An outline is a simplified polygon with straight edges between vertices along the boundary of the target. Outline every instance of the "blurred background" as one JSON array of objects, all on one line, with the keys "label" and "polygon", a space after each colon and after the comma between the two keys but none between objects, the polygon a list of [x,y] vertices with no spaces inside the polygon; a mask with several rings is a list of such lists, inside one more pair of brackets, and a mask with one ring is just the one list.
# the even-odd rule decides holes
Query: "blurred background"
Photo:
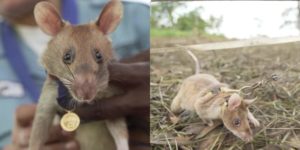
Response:
[{"label": "blurred background", "polygon": [[295,36],[300,35],[300,1],[217,1],[195,1],[191,2],[152,2],[151,21],[151,30],[152,46],[160,46],[163,38],[167,45],[174,43],[186,43],[186,39],[190,43],[196,43],[208,41],[216,41],[230,39],[245,39],[257,37],[278,37]]}]

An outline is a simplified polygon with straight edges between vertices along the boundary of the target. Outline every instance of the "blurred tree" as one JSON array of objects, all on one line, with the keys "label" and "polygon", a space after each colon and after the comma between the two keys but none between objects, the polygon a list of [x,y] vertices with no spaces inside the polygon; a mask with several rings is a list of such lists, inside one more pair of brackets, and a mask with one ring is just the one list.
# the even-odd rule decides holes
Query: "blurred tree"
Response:
[{"label": "blurred tree", "polygon": [[207,19],[205,19],[201,16],[203,8],[201,6],[194,9],[193,10],[187,9],[188,11],[181,9],[186,7],[186,2],[154,2],[151,6],[151,23],[152,33],[167,35],[181,35],[185,33],[192,34],[200,34],[207,33],[208,29],[213,29],[210,31],[217,31],[223,21],[222,17],[218,18],[211,16]]},{"label": "blurred tree", "polygon": [[175,24],[174,15],[174,11],[180,7],[185,7],[185,4],[182,2],[156,2],[158,3],[154,3],[151,7],[151,25],[154,27],[158,27],[159,25],[159,21],[163,19],[167,19],[167,22],[169,22],[171,27],[172,26]]},{"label": "blurred tree", "polygon": [[215,29],[219,29],[219,28],[221,25],[223,21],[223,17],[222,16],[218,18],[214,17],[215,16],[210,16],[209,21],[209,28]]},{"label": "blurred tree", "polygon": [[205,28],[209,25],[205,20],[204,21],[200,15],[199,10],[203,8],[199,7],[192,11],[188,12],[188,13],[183,15],[179,17],[177,21],[176,26],[179,30],[187,31],[196,30],[201,32],[205,31]]},{"label": "blurred tree", "polygon": [[300,34],[300,1],[298,0],[298,4],[297,11],[298,9],[297,22],[297,27],[299,31]]},{"label": "blurred tree", "polygon": [[197,8],[179,17],[175,25],[179,30],[188,31],[196,31],[200,33],[203,33],[207,31],[205,30],[209,28],[214,29],[218,29],[220,26],[223,20],[223,18],[222,17],[218,18],[211,16],[210,16],[208,20],[204,20],[200,14],[201,14],[201,10],[203,10],[202,6]]},{"label": "blurred tree", "polygon": [[297,15],[296,15],[295,19],[285,19],[284,23],[280,26],[280,28],[284,28],[284,27],[292,25],[296,25],[297,28],[299,32],[299,36],[300,34],[300,0],[298,0],[298,3],[296,8],[289,8],[285,10],[282,14],[283,17],[286,18],[292,14],[296,11]]},{"label": "blurred tree", "polygon": [[161,18],[161,16],[158,10],[159,10],[158,5],[152,5],[151,8],[151,17],[150,21],[151,27],[158,27],[158,23]]}]

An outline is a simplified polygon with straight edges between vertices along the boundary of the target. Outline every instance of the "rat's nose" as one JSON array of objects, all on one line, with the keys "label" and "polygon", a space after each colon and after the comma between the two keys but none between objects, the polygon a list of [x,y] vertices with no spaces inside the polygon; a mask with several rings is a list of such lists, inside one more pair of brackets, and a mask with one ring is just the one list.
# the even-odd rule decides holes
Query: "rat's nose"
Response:
[{"label": "rat's nose", "polygon": [[76,92],[77,97],[81,99],[79,100],[91,101],[93,99],[94,95],[93,91],[92,93],[93,89],[92,88],[88,88],[88,86],[82,86],[82,87],[77,89]]},{"label": "rat's nose", "polygon": [[247,136],[249,137],[244,137],[243,141],[244,140],[246,142],[251,142],[253,140],[252,136]]},{"label": "rat's nose", "polygon": [[243,132],[241,133],[241,137],[243,140],[243,141],[247,142],[251,142],[253,139],[252,133],[250,129],[249,131]]},{"label": "rat's nose", "polygon": [[85,75],[80,75],[75,77],[74,86],[74,90],[77,97],[81,100],[90,101],[95,97],[96,93],[96,83],[94,78],[87,74],[83,74]]}]

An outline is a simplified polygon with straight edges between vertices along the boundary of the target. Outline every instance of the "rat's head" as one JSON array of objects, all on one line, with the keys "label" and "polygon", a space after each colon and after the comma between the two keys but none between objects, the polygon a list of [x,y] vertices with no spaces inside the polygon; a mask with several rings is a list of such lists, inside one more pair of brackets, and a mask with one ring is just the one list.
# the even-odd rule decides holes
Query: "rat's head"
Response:
[{"label": "rat's head", "polygon": [[232,133],[240,138],[244,141],[249,142],[251,141],[253,137],[251,128],[250,127],[248,119],[248,106],[255,100],[245,100],[237,94],[235,93],[230,95],[227,101],[224,106],[223,110],[222,119],[224,124],[226,128],[232,132]]},{"label": "rat's head", "polygon": [[41,2],[36,5],[34,12],[36,21],[40,28],[47,34],[52,36],[53,38],[49,43],[47,49],[43,55],[42,59],[42,63],[46,69],[47,73],[56,77],[66,86],[73,97],[79,102],[91,102],[99,91],[103,90],[108,86],[109,74],[107,67],[109,61],[113,59],[113,52],[111,43],[108,35],[115,30],[122,17],[122,4],[118,1],[110,1],[104,8],[97,21],[86,25],[73,26],[63,21],[60,16],[56,8],[50,2]]}]

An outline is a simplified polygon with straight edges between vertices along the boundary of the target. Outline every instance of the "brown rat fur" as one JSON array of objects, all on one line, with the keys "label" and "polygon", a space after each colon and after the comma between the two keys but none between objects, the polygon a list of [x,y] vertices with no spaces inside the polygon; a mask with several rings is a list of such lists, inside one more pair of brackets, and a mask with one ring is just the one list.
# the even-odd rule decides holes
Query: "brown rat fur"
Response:
[{"label": "brown rat fur", "polygon": [[[62,20],[56,8],[50,2],[41,2],[36,5],[34,12],[37,23],[44,32],[53,37],[42,57],[41,62],[45,68],[48,74],[40,97],[37,110],[33,124],[33,129],[31,134],[29,150],[40,150],[42,146],[46,141],[48,136],[48,131],[53,122],[53,119],[58,111],[65,111],[58,104],[56,100],[58,93],[58,84],[56,80],[59,79],[67,88],[73,98],[69,105],[74,106],[74,104],[79,105],[83,103],[88,103],[92,104],[95,100],[116,95],[121,94],[122,90],[108,84],[109,78],[109,73],[107,67],[108,63],[114,59],[111,42],[108,36],[116,28],[122,17],[122,5],[120,1],[113,0],[109,2],[103,9],[99,18],[96,22],[84,25],[73,26]],[[126,123],[123,117],[115,120],[105,120],[81,124],[76,133],[76,137],[80,144],[81,149],[95,150],[102,149],[120,149],[125,150],[129,149],[128,144],[128,136]]]},{"label": "brown rat fur", "polygon": [[[252,140],[252,132],[249,123],[249,121],[254,124],[255,127],[259,126],[259,122],[255,118],[249,110],[248,107],[253,101],[251,100],[245,100],[236,92],[231,91],[238,91],[228,88],[228,85],[220,82],[213,76],[208,74],[201,74],[197,73],[189,77],[184,80],[176,96],[173,100],[171,104],[171,108],[172,112],[177,113],[183,110],[195,111],[198,115],[204,122],[210,126],[214,125],[212,120],[218,119],[222,120],[224,125],[228,129],[234,134],[239,137],[243,140],[248,142]],[[190,55],[194,55],[190,52],[189,53]]]},{"label": "brown rat fur", "polygon": [[[68,25],[54,38],[50,42],[48,48],[52,50],[45,51],[41,61],[48,73],[59,78],[69,88],[72,95],[75,98],[79,101],[83,100],[75,94],[75,93],[78,88],[82,88],[91,90],[99,89],[98,91],[102,91],[107,87],[109,74],[108,75],[107,65],[113,58],[111,45],[109,40],[99,31],[97,29],[96,25],[91,24],[87,25],[83,25],[75,27]],[[67,66],[61,59],[57,62],[57,58],[62,58],[65,53],[71,49],[75,52],[75,57],[74,62]],[[93,57],[93,50],[98,50],[102,55],[102,63],[96,63]],[[86,91],[90,95],[95,95],[96,91]],[[92,98],[88,98],[91,100]]]}]

